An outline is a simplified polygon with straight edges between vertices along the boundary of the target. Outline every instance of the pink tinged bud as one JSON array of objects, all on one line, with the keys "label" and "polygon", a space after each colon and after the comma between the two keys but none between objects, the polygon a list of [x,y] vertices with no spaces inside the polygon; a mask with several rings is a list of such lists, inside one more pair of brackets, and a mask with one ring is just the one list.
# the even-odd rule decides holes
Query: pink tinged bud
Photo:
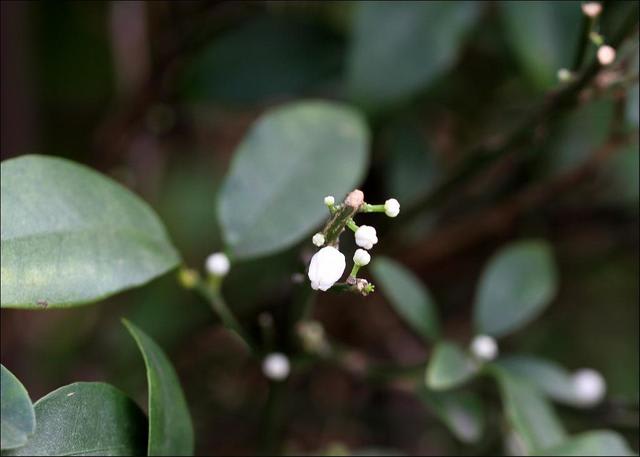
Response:
[{"label": "pink tinged bud", "polygon": [[601,13],[602,9],[602,5],[598,2],[586,2],[581,5],[582,11],[586,16],[593,18],[597,17]]},{"label": "pink tinged bud", "polygon": [[613,47],[606,45],[602,45],[604,46],[600,46],[597,52],[597,57],[600,64],[604,66],[609,65],[615,61],[616,56],[616,52]]}]

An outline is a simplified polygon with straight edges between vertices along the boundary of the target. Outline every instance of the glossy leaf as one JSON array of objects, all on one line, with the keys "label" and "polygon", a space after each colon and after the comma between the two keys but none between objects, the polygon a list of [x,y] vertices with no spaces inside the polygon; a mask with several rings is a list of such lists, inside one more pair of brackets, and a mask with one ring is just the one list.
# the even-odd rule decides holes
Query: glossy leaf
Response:
[{"label": "glossy leaf", "polygon": [[1,299],[2,307],[38,309],[48,307],[65,307],[91,302],[123,290],[143,284],[169,270],[177,264],[180,258],[172,246],[160,221],[148,205],[131,192],[110,179],[86,167],[59,158],[30,155],[4,161],[1,165]]},{"label": "glossy leaf", "polygon": [[414,274],[404,266],[389,258],[377,256],[370,266],[377,282],[380,287],[394,309],[407,324],[422,337],[428,340],[438,339],[439,329],[436,306],[428,290]]},{"label": "glossy leaf", "polygon": [[393,2],[370,2],[359,2],[356,7],[352,41],[348,62],[348,87],[353,99],[371,109],[385,108],[404,101],[426,87],[449,70],[457,60],[464,40],[478,15],[480,5],[476,2],[448,2],[444,1],[424,2],[399,1]]},{"label": "glossy leaf", "polygon": [[511,374],[525,378],[540,390],[554,400],[561,403],[578,407],[584,404],[576,396],[572,375],[565,368],[554,362],[534,356],[516,355],[501,358],[497,363]]},{"label": "glossy leaf", "polygon": [[606,430],[597,430],[583,433],[572,437],[559,445],[534,454],[544,456],[631,456],[635,455],[622,436],[615,432]]},{"label": "glossy leaf", "polygon": [[503,21],[508,43],[512,48],[516,58],[531,82],[541,89],[551,87],[557,84],[557,71],[561,68],[570,68],[573,64],[581,34],[581,30],[584,19],[578,1],[553,2],[545,1],[516,1],[510,0],[501,2],[500,6],[502,11]]},{"label": "glossy leaf", "polygon": [[122,392],[108,384],[79,382],[62,387],[50,393],[35,403],[36,425],[35,433],[25,446],[2,454],[5,455],[49,455],[53,456],[72,455],[108,455],[112,456],[145,455],[146,418],[138,406]]},{"label": "glossy leaf", "polygon": [[33,406],[26,390],[22,384],[4,365],[0,365],[1,374],[0,383],[0,397],[1,411],[0,415],[1,419],[0,424],[1,449],[13,449],[24,445],[35,430],[35,415]]},{"label": "glossy leaf", "polygon": [[479,368],[476,362],[466,353],[454,343],[444,341],[439,343],[434,349],[427,367],[426,376],[426,386],[434,390],[444,390],[456,387],[467,381],[475,375]]},{"label": "glossy leaf", "polygon": [[419,391],[420,399],[430,408],[459,440],[466,443],[475,443],[481,438],[485,425],[484,409],[480,397],[470,392],[435,392],[421,387]]},{"label": "glossy leaf", "polygon": [[303,94],[320,87],[332,78],[336,79],[341,71],[341,42],[337,35],[315,24],[266,15],[232,29],[218,37],[195,56],[188,66],[182,82],[184,95],[195,102],[210,101],[237,104],[257,103],[295,94]]},{"label": "glossy leaf", "polygon": [[127,328],[136,342],[143,356],[147,370],[149,430],[148,439],[148,455],[152,456],[163,455],[192,455],[194,450],[194,437],[193,426],[185,398],[176,373],[170,362],[160,347],[147,335],[132,323],[124,320],[124,324]]},{"label": "glossy leaf", "polygon": [[500,388],[505,414],[510,425],[522,440],[526,450],[530,453],[540,449],[545,449],[562,443],[566,438],[566,433],[551,405],[539,390],[531,384],[524,378],[514,376],[496,365],[493,365],[491,371],[495,376]]},{"label": "glossy leaf", "polygon": [[506,335],[522,327],[537,317],[555,296],[557,285],[556,271],[550,245],[543,241],[529,240],[513,243],[500,250],[489,262],[480,278],[474,306],[474,320],[478,332],[498,337]]},{"label": "glossy leaf", "polygon": [[328,213],[323,203],[324,196],[331,195],[341,199],[361,182],[368,160],[368,131],[363,119],[356,111],[336,103],[317,101],[306,101],[289,104],[268,112],[256,122],[236,151],[231,167],[219,194],[218,211],[225,241],[237,258],[257,257],[287,248],[306,236],[326,218]]}]

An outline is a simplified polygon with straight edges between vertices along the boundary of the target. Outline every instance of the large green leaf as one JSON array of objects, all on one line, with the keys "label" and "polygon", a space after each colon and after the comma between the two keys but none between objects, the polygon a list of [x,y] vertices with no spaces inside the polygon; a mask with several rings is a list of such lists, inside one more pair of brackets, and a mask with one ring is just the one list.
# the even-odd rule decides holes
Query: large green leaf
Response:
[{"label": "large green leaf", "polygon": [[525,448],[530,453],[540,449],[545,449],[559,444],[566,439],[566,433],[551,405],[537,388],[531,384],[524,378],[514,376],[497,365],[493,365],[490,370],[495,376],[500,388],[503,404],[507,418],[511,426],[523,442]]},{"label": "large green leaf", "polygon": [[501,358],[496,363],[512,374],[518,376],[525,378],[540,390],[554,400],[566,404],[574,406],[581,406],[585,404],[577,398],[572,376],[565,368],[552,361],[533,356],[517,355],[512,355]]},{"label": "large green leaf", "polygon": [[391,2],[370,2],[359,2],[356,7],[352,41],[348,63],[348,88],[354,99],[368,108],[379,109],[402,102],[424,88],[452,67],[458,56],[463,40],[474,23],[479,9],[477,2],[448,2],[444,1],[422,2],[399,1]]},{"label": "large green leaf", "polygon": [[461,441],[467,443],[476,443],[482,436],[485,424],[484,410],[482,402],[479,396],[471,392],[437,392],[421,387],[418,392],[421,399],[443,422],[456,437]]},{"label": "large green leaf", "polygon": [[477,291],[474,307],[474,320],[478,332],[500,337],[519,329],[537,317],[555,296],[557,285],[556,273],[551,248],[546,242],[535,240],[527,240],[511,244],[499,251],[490,261],[482,275]]},{"label": "large green leaf", "polygon": [[144,455],[146,436],[146,418],[137,405],[119,390],[108,384],[80,382],[61,387],[35,402],[36,426],[35,433],[25,446],[2,454],[5,455],[48,455],[52,456],[75,455],[100,455],[107,456]]},{"label": "large green leaf", "polygon": [[559,445],[534,454],[544,456],[630,456],[635,455],[623,438],[616,432],[605,430],[600,430],[582,433],[571,438]]},{"label": "large green leaf", "polygon": [[578,49],[583,18],[579,1],[552,2],[548,1],[516,1],[510,0],[501,2],[502,15],[508,42],[512,48],[517,59],[531,82],[541,89],[547,88],[557,84],[557,71],[561,68],[569,68],[573,65],[575,54]]},{"label": "large green leaf", "polygon": [[439,342],[434,349],[427,367],[426,374],[426,386],[434,390],[444,390],[453,388],[462,384],[474,376],[479,368],[478,364],[466,353],[455,344],[447,341]]},{"label": "large green leaf", "polygon": [[419,335],[428,340],[437,339],[439,334],[439,326],[435,304],[429,292],[419,279],[415,277],[413,273],[397,262],[387,257],[377,257],[371,265],[372,271],[385,294],[396,311]]},{"label": "large green leaf", "polygon": [[187,67],[182,83],[185,95],[196,102],[205,101],[223,102],[235,104],[264,102],[279,97],[305,93],[337,78],[341,71],[341,41],[336,35],[313,23],[270,16],[261,16],[238,27],[233,28],[214,40],[193,58]]},{"label": "large green leaf", "polygon": [[218,211],[226,243],[238,258],[257,257],[289,247],[311,232],[328,214],[322,202],[324,195],[335,195],[339,200],[362,180],[367,163],[369,132],[361,116],[355,111],[343,105],[318,100],[292,103],[270,111],[257,121],[236,151],[230,170],[219,194]]},{"label": "large green leaf", "polygon": [[33,406],[26,390],[22,384],[4,365],[0,365],[1,376],[0,379],[0,435],[1,449],[10,449],[23,446],[35,430],[35,415]]},{"label": "large green leaf", "polygon": [[148,446],[148,455],[152,456],[163,455],[192,455],[194,450],[194,433],[191,419],[185,398],[177,375],[170,362],[160,347],[147,335],[132,323],[124,320],[125,325],[135,340],[143,356],[146,366],[149,395],[148,400],[149,427]]},{"label": "large green leaf", "polygon": [[88,168],[59,158],[29,155],[1,162],[1,307],[31,308],[64,307],[91,302],[125,289],[143,284],[165,272],[177,264],[179,257],[169,240],[161,223],[149,206],[132,193],[110,179]]}]

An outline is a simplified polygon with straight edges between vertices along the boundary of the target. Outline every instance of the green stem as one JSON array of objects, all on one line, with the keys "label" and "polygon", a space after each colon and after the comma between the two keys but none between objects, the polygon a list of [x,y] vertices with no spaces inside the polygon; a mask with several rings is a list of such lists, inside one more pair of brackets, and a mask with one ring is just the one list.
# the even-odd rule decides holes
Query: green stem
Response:
[{"label": "green stem", "polygon": [[265,406],[263,418],[261,446],[263,455],[279,455],[280,441],[282,429],[283,409],[284,399],[286,391],[286,382],[282,382],[270,381],[268,397]]},{"label": "green stem", "polygon": [[357,274],[360,268],[360,266],[356,264],[354,264],[350,274],[349,276],[353,278],[356,278],[357,276]]},{"label": "green stem", "polygon": [[210,304],[212,309],[220,318],[224,326],[237,334],[247,345],[251,350],[255,352],[255,346],[247,333],[231,311],[220,292],[220,284],[219,279],[217,279],[208,284],[203,281],[199,281],[195,288]]},{"label": "green stem", "polygon": [[360,211],[365,213],[378,212],[385,212],[385,205],[383,204],[373,205],[369,204],[365,204],[361,207]]},{"label": "green stem", "polygon": [[358,226],[352,218],[350,218],[347,222],[346,226],[350,229],[355,233],[358,229],[359,228]]},{"label": "green stem", "polygon": [[345,227],[356,212],[359,209],[345,204],[339,208],[326,225],[322,233],[324,233],[326,246],[334,246],[338,244],[339,236],[343,232]]}]

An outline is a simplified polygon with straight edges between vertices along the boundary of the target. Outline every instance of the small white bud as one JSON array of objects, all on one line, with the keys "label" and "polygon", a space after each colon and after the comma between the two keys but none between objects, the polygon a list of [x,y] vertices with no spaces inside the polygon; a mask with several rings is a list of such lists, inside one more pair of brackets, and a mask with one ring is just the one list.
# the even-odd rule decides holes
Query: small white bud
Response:
[{"label": "small white bud", "polygon": [[360,267],[365,266],[370,263],[371,257],[370,255],[366,250],[362,249],[357,249],[354,254],[353,259],[353,260],[356,265]]},{"label": "small white bud", "polygon": [[478,335],[471,341],[470,349],[473,355],[478,359],[485,361],[489,361],[493,360],[497,357],[498,353],[498,346],[496,341],[493,337],[486,335]]},{"label": "small white bud", "polygon": [[395,217],[399,214],[400,210],[400,206],[399,201],[393,198],[385,201],[384,207],[385,213],[388,217]]},{"label": "small white bud", "polygon": [[224,253],[218,252],[210,255],[206,260],[205,266],[208,273],[214,276],[225,276],[229,272],[230,266],[230,262],[228,257]]},{"label": "small white bud", "polygon": [[355,235],[355,241],[357,245],[368,250],[372,248],[378,241],[375,228],[367,225],[362,225],[356,230]]},{"label": "small white bud", "polygon": [[263,359],[262,368],[263,374],[269,379],[276,381],[281,381],[287,378],[290,372],[290,363],[288,357],[284,354],[276,352],[268,355]]},{"label": "small white bud", "polygon": [[345,256],[338,249],[328,246],[321,249],[313,255],[310,263],[308,275],[312,289],[326,291],[331,287],[341,278],[346,266]]},{"label": "small white bud", "polygon": [[609,65],[615,61],[616,56],[616,52],[614,48],[608,45],[603,45],[598,48],[597,55],[598,60],[600,64],[604,66]]},{"label": "small white bud", "polygon": [[602,5],[598,2],[586,2],[581,5],[582,11],[585,15],[591,18],[594,18],[601,14],[602,9]]},{"label": "small white bud", "polygon": [[324,204],[328,206],[331,206],[335,204],[335,198],[332,196],[326,196],[324,199]]},{"label": "small white bud", "polygon": [[325,242],[325,238],[323,234],[321,233],[317,233],[312,237],[312,241],[315,246],[319,247],[323,246]]},{"label": "small white bud", "polygon": [[604,398],[606,391],[606,383],[602,375],[598,372],[592,369],[580,369],[575,372],[572,378],[576,397],[579,402],[585,406],[592,406],[597,404]]},{"label": "small white bud", "polygon": [[571,71],[565,68],[562,68],[558,70],[557,75],[558,80],[562,82],[567,82],[571,80],[572,79],[572,75]]}]

